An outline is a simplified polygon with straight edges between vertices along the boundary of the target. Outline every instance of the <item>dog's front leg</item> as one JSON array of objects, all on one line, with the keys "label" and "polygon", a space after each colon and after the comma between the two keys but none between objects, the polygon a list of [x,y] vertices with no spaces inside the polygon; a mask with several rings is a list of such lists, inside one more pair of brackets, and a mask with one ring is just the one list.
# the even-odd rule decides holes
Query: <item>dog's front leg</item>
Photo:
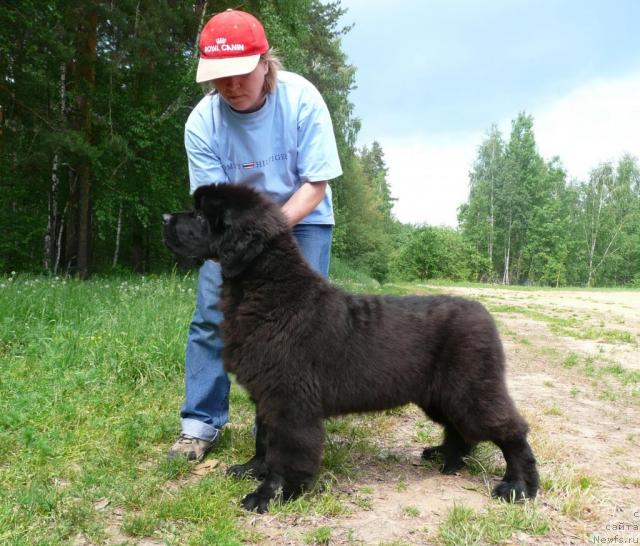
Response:
[{"label": "dog's front leg", "polygon": [[309,487],[316,475],[320,465],[324,435],[321,418],[313,419],[306,418],[303,422],[296,423],[293,419],[269,427],[268,446],[266,459],[268,470],[267,476],[258,488],[252,493],[244,498],[242,502],[244,508],[262,513],[267,510],[270,500],[281,494],[284,500],[294,499]]},{"label": "dog's front leg", "polygon": [[267,475],[258,488],[252,493],[244,497],[241,503],[246,510],[255,511],[259,513],[263,513],[267,512],[269,503],[272,499],[276,498],[281,490],[284,481],[283,477],[268,470]]},{"label": "dog's front leg", "polygon": [[268,428],[256,412],[255,427],[255,454],[250,460],[243,464],[234,465],[228,468],[227,473],[229,475],[241,478],[251,478],[261,480],[266,478],[268,471],[266,462],[266,458],[268,439]]}]

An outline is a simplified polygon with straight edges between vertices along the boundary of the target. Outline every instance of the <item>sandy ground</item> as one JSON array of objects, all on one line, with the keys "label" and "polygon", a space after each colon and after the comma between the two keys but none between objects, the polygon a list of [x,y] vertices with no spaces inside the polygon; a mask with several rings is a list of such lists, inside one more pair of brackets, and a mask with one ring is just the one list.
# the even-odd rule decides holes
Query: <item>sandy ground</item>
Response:
[{"label": "sandy ground", "polygon": [[[516,532],[506,544],[579,544],[640,542],[640,398],[637,381],[625,384],[620,374],[596,371],[617,365],[626,370],[640,370],[640,292],[577,291],[520,291],[483,288],[449,288],[445,291],[477,299],[500,312],[493,312],[501,329],[507,357],[509,387],[517,404],[532,426],[530,438],[539,462],[543,488],[534,506],[548,518],[552,529],[543,537]],[[470,474],[466,469],[456,476],[443,476],[435,469],[419,465],[422,446],[415,433],[424,418],[416,408],[409,408],[385,419],[386,425],[376,440],[381,454],[363,462],[362,469],[354,480],[339,480],[335,488],[349,508],[349,515],[336,517],[248,515],[244,523],[264,537],[260,544],[304,544],[309,532],[320,527],[331,528],[331,544],[384,545],[427,545],[435,543],[438,529],[456,503],[483,512],[491,506],[490,489],[500,476],[494,473]],[[579,330],[591,328],[629,332],[626,341],[608,341],[604,339],[578,339],[572,335],[554,334],[543,316],[575,320]],[[518,309],[532,310],[530,315]]]}]

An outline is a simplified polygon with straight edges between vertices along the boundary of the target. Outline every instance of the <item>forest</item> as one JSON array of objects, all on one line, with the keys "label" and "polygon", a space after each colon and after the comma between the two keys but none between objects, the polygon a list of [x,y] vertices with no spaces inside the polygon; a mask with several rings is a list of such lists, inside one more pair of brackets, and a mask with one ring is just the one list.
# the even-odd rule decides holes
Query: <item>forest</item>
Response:
[{"label": "forest", "polygon": [[[15,271],[86,278],[96,273],[169,271],[175,264],[161,242],[161,213],[190,207],[183,137],[184,121],[205,90],[195,83],[198,31],[210,16],[238,3],[205,0],[185,1],[122,0],[118,2],[43,0],[6,0],[0,8],[0,250],[0,274]],[[458,209],[458,228],[401,224],[393,215],[394,200],[380,143],[357,146],[358,129],[367,121],[356,118],[350,98],[357,74],[341,47],[341,37],[350,30],[341,23],[345,10],[338,1],[247,0],[239,7],[255,14],[264,24],[272,46],[277,48],[287,69],[304,75],[320,90],[331,112],[344,174],[332,183],[336,218],[333,257],[382,282],[397,279],[445,279],[545,286],[640,286],[640,166],[636,157],[626,155],[614,163],[594,165],[587,180],[568,180],[560,156],[545,160],[536,149],[533,117],[521,111],[512,122],[510,135],[502,135],[495,126],[489,128],[469,173],[469,200]],[[438,181],[425,181],[436,190]]]}]

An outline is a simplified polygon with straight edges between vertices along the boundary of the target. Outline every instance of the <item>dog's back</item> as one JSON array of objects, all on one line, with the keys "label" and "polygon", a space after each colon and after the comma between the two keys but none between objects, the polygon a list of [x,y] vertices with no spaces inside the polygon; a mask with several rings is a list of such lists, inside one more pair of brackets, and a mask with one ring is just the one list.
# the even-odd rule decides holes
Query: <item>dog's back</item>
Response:
[{"label": "dog's back", "polygon": [[492,318],[481,304],[461,298],[446,296],[351,296],[345,294],[338,304],[329,305],[327,317],[334,325],[325,339],[322,362],[314,368],[319,384],[323,386],[323,409],[326,416],[354,412],[381,410],[413,402],[423,406],[452,393],[458,384],[467,390],[478,381],[490,378],[501,381],[504,371],[502,347]]}]

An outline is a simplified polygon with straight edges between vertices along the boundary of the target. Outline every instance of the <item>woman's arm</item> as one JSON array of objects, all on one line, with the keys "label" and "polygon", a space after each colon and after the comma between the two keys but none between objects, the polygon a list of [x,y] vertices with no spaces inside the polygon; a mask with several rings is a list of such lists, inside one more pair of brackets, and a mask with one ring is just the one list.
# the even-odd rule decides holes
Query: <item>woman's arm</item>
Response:
[{"label": "woman's arm", "polygon": [[283,212],[287,218],[291,227],[297,224],[304,218],[315,209],[325,196],[327,181],[319,182],[305,182],[289,199],[282,207]]}]

